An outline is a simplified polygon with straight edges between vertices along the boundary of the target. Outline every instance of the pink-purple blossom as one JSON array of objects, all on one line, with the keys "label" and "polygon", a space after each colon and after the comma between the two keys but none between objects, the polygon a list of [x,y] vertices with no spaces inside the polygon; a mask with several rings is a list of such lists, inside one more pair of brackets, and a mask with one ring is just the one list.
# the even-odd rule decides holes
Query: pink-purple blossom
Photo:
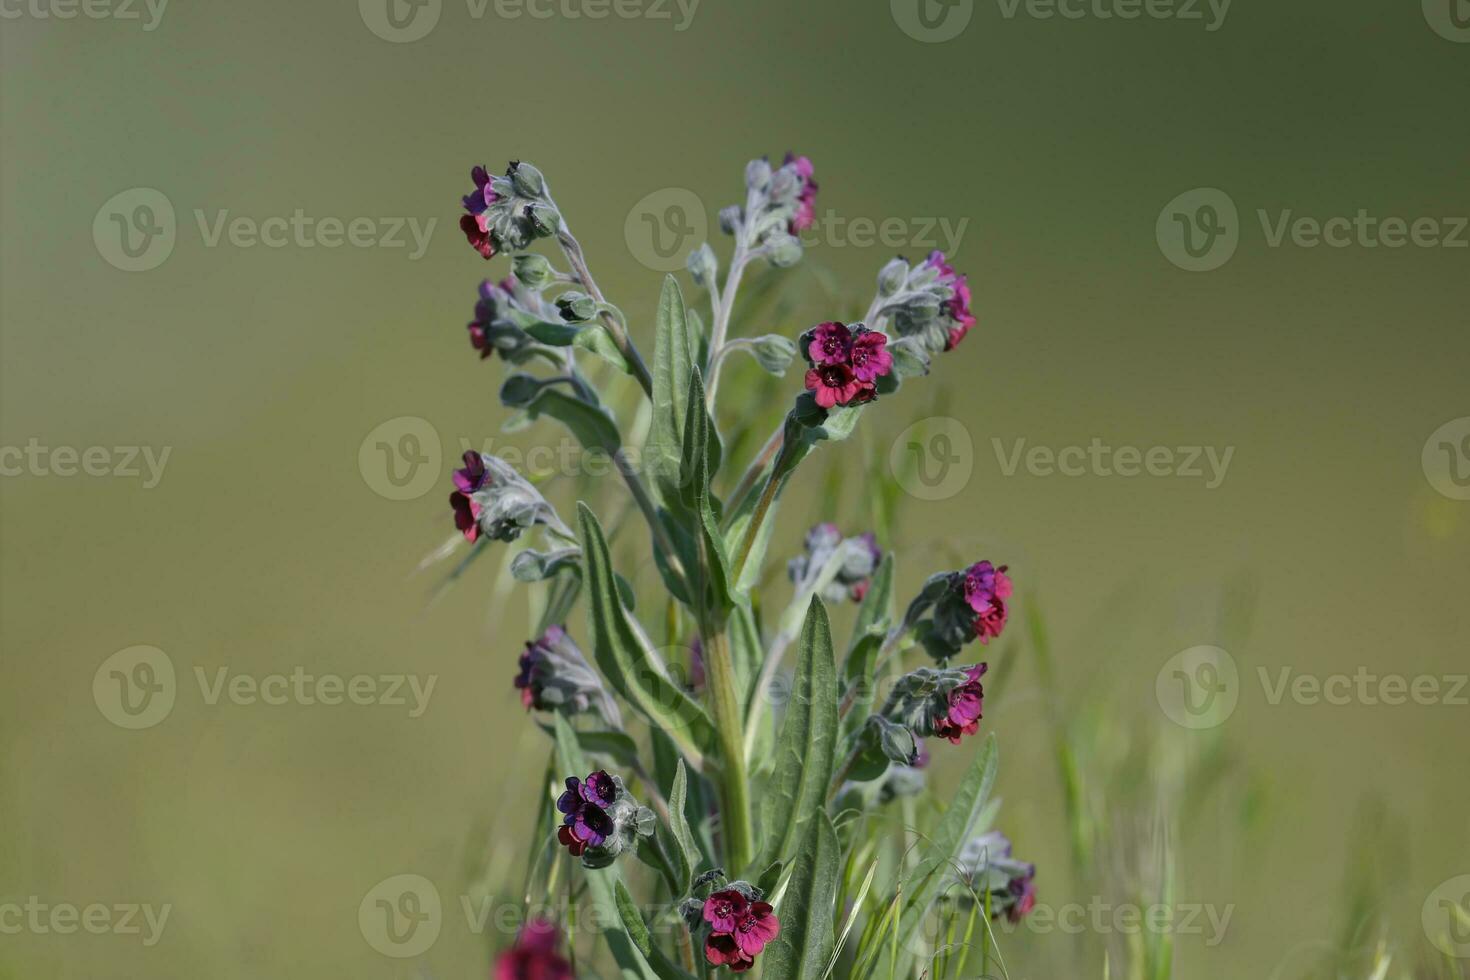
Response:
[{"label": "pink-purple blossom", "polygon": [[793,165],[800,180],[800,188],[798,194],[795,212],[788,225],[789,232],[794,235],[812,226],[815,221],[815,202],[818,186],[813,177],[815,168],[809,158],[788,152],[783,162],[787,165]]},{"label": "pink-purple blossom", "polygon": [[877,396],[876,381],[892,371],[892,355],[886,350],[887,336],[879,332],[870,330],[860,325],[854,329],[840,322],[830,321],[820,324],[803,336],[804,349],[809,365],[805,378],[805,388],[813,393],[818,406],[824,409],[868,402]]},{"label": "pink-purple blossom", "polygon": [[982,715],[984,691],[980,679],[987,670],[988,664],[980,663],[967,669],[968,680],[948,693],[946,700],[932,721],[933,734],[958,744],[963,736],[976,734]]},{"label": "pink-purple blossom", "polygon": [[485,166],[475,166],[470,173],[476,189],[462,198],[463,206],[467,213],[460,218],[460,227],[472,247],[488,260],[496,253],[497,249],[486,212],[490,204],[498,199]]},{"label": "pink-purple blossom", "polygon": [[950,289],[950,296],[943,304],[943,308],[950,322],[945,350],[954,349],[977,322],[970,308],[971,293],[965,276],[956,272],[943,251],[935,250],[928,256],[926,263],[940,272],[937,281]]},{"label": "pink-purple blossom", "polygon": [[556,951],[560,941],[560,930],[549,920],[536,918],[529,921],[520,931],[513,946],[496,957],[495,980],[575,980],[570,962]]},{"label": "pink-purple blossom", "polygon": [[1012,593],[1012,583],[1006,574],[1006,566],[994,567],[990,561],[980,561],[969,567],[965,572],[963,589],[966,601],[975,614],[974,627],[977,636],[983,644],[1001,633],[1006,623],[1007,613],[1006,601]]},{"label": "pink-purple blossom", "polygon": [[744,972],[754,964],[754,959],[779,933],[780,925],[771,905],[763,901],[749,899],[737,888],[726,888],[711,894],[704,902],[702,918],[712,929],[705,942],[705,954],[709,964],[729,966],[733,972]]},{"label": "pink-purple blossom", "polygon": [[598,770],[588,775],[586,782],[570,776],[566,780],[566,789],[557,800],[557,808],[564,815],[563,824],[558,831],[558,839],[573,856],[581,856],[588,847],[601,847],[615,831],[614,821],[606,809],[614,801],[609,797],[617,791],[606,771]]}]

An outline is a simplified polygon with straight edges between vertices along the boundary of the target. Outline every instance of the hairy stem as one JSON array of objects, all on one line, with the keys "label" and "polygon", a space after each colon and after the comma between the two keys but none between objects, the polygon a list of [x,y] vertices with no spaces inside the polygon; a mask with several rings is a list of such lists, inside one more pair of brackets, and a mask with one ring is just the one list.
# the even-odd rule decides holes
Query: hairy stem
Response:
[{"label": "hairy stem", "polygon": [[749,465],[726,502],[726,513],[733,516],[739,509],[745,499],[755,488],[762,473],[781,450],[784,443],[784,420],[775,430]]},{"label": "hairy stem", "polygon": [[[652,378],[646,365],[624,326],[606,310],[600,310],[599,318],[632,370],[635,377],[647,395],[652,395]],[[595,302],[601,305],[607,302],[603,294],[590,273],[581,245],[563,222],[562,228],[557,235],[557,239],[572,268],[577,281],[584,286]]]},{"label": "hairy stem", "polygon": [[703,638],[712,711],[720,748],[720,766],[717,778],[721,800],[721,815],[727,866],[736,875],[748,867],[754,855],[754,840],[738,693],[731,656],[723,626],[712,625],[705,630]]}]

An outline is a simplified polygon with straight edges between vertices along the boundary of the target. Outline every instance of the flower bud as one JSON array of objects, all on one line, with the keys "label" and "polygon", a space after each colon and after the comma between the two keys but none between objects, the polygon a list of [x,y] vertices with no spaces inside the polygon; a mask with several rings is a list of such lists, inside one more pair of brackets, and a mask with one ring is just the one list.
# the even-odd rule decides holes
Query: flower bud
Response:
[{"label": "flower bud", "polygon": [[962,848],[957,860],[961,877],[957,882],[964,887],[955,890],[966,898],[972,890],[984,902],[988,893],[991,918],[1003,917],[1015,924],[1035,906],[1035,865],[1013,859],[1011,842],[1001,833],[992,831],[969,840]]},{"label": "flower bud", "polygon": [[772,169],[768,159],[763,157],[749,162],[745,172],[745,182],[748,189],[762,194],[769,188],[772,178]]},{"label": "flower bud", "polygon": [[524,198],[537,199],[545,199],[546,185],[544,177],[537,168],[527,162],[511,162],[506,175],[511,179],[516,194]]},{"label": "flower bud", "polygon": [[718,260],[707,242],[702,244],[699,248],[691,252],[686,261],[687,268],[696,283],[702,286],[714,288],[718,266]]},{"label": "flower bud", "polygon": [[553,237],[560,233],[561,227],[561,217],[559,212],[549,205],[529,204],[525,206],[523,214],[534,230],[535,237]]},{"label": "flower bud", "polygon": [[515,255],[513,262],[514,275],[519,282],[531,290],[541,290],[554,281],[555,274],[550,262],[542,255],[526,252]]},{"label": "flower bud", "polygon": [[878,295],[885,298],[894,295],[903,287],[909,273],[909,264],[899,256],[889,261],[879,272],[877,289]]},{"label": "flower bud", "polygon": [[580,649],[562,627],[552,625],[537,639],[528,643],[518,662],[519,670],[513,685],[520,691],[522,703],[528,710],[555,711],[569,716],[591,712],[599,715],[611,730],[622,730],[622,719],[616,704],[604,686],[600,675],[593,669]]},{"label": "flower bud", "polygon": [[725,234],[734,234],[741,226],[743,219],[743,208],[738,205],[730,205],[720,210],[718,216],[721,229]]},{"label": "flower bud", "polygon": [[803,253],[802,243],[792,235],[784,233],[778,233],[771,236],[766,245],[767,251],[766,256],[769,262],[777,268],[788,268],[793,266],[801,260]]},{"label": "flower bud", "polygon": [[555,304],[562,319],[567,322],[585,322],[590,320],[596,315],[597,309],[596,301],[591,297],[581,292],[569,290],[556,297]]}]

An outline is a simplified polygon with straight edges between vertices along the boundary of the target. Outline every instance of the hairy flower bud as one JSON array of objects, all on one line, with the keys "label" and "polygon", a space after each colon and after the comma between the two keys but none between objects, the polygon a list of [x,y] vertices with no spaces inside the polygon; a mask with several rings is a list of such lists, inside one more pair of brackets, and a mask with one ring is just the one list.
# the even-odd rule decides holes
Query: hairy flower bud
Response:
[{"label": "hairy flower bud", "polygon": [[895,330],[902,337],[917,337],[932,354],[950,350],[959,344],[977,321],[970,308],[971,293],[965,276],[956,272],[943,252],[935,250],[922,263],[910,269],[905,265],[902,281],[897,280],[896,260],[885,267],[879,278],[879,296],[887,301],[881,310],[892,317]]},{"label": "hairy flower bud", "polygon": [[527,252],[516,255],[513,260],[513,268],[516,279],[528,288],[534,290],[541,290],[554,281],[555,274],[550,262],[543,255]]},{"label": "hairy flower bud", "polygon": [[464,454],[464,467],[454,472],[455,491],[449,495],[457,529],[473,544],[482,534],[493,540],[513,541],[526,529],[535,525],[544,525],[565,539],[573,540],[574,536],[543,496],[510,465],[498,457],[471,451]]},{"label": "hairy flower bud", "polygon": [[687,268],[696,283],[709,288],[715,287],[718,262],[714,252],[707,242],[701,244],[699,248],[691,252],[686,261]]},{"label": "hairy flower bud", "polygon": [[957,861],[965,888],[956,890],[967,897],[971,889],[984,901],[988,892],[991,918],[1004,917],[1014,924],[1032,910],[1035,903],[1035,865],[1015,860],[1012,856],[1012,843],[1001,833],[992,831],[969,840],[962,848]]},{"label": "hairy flower bud", "polygon": [[803,248],[801,242],[791,234],[777,233],[769,237],[766,246],[766,257],[770,264],[778,268],[789,268],[800,262],[803,254]]},{"label": "hairy flower bud", "polygon": [[592,297],[580,292],[569,290],[556,297],[555,304],[560,316],[564,321],[576,323],[589,321],[596,315],[597,309],[596,301]]},{"label": "hairy flower bud", "polygon": [[517,194],[522,197],[535,200],[544,199],[546,191],[546,182],[541,172],[531,164],[519,161],[512,161],[508,168],[507,175],[511,180]]},{"label": "hairy flower bud", "polygon": [[759,193],[764,193],[769,189],[772,179],[772,168],[767,158],[762,157],[751,161],[747,165],[745,173],[745,181],[747,189]]},{"label": "hairy flower bud", "polygon": [[877,289],[878,295],[885,298],[892,296],[902,288],[909,274],[909,264],[899,256],[889,261],[880,271],[877,280]]},{"label": "hairy flower bud", "polygon": [[519,671],[513,683],[520,692],[522,703],[528,710],[556,711],[570,716],[590,712],[596,712],[611,730],[621,730],[623,726],[619,709],[604,685],[601,676],[593,669],[580,649],[561,626],[552,625],[538,639],[528,642],[518,662]]}]

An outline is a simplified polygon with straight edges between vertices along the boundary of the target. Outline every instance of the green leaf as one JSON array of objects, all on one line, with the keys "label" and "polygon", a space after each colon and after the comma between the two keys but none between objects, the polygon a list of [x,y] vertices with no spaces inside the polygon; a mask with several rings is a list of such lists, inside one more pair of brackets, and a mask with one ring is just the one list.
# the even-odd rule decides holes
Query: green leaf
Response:
[{"label": "green leaf", "polygon": [[649,466],[661,484],[672,484],[679,477],[687,394],[694,365],[694,350],[690,339],[684,302],[677,281],[670,274],[664,281],[655,320],[655,339],[652,400],[653,410],[652,428],[646,452]]},{"label": "green leaf", "polygon": [[600,322],[594,322],[587,325],[576,334],[574,346],[588,351],[606,360],[625,374],[633,374],[633,369],[608,332],[607,327]]},{"label": "green leaf", "polygon": [[[621,767],[630,768],[638,763],[638,748],[636,742],[624,732],[592,730],[573,730],[573,736],[578,747],[585,754],[600,755],[612,760]],[[555,734],[554,726],[538,722],[539,727],[551,734]]]},{"label": "green leaf", "polygon": [[834,948],[834,906],[839,876],[839,848],[834,827],[825,812],[819,812],[808,824],[794,863],[792,874],[778,912],[782,931],[766,949],[763,958],[765,980],[820,980],[824,975]]},{"label": "green leaf", "polygon": [[669,960],[663,952],[654,945],[641,913],[622,881],[618,879],[615,884],[615,905],[627,936],[647,959],[660,980],[692,980],[691,976]]},{"label": "green leaf", "polygon": [[772,893],[777,886],[784,866],[782,862],[776,861],[767,867],[761,874],[757,880],[756,887],[766,894]]},{"label": "green leaf", "polygon": [[[998,750],[995,736],[992,732],[972,760],[939,824],[926,839],[919,852],[919,859],[908,879],[908,899],[904,907],[899,935],[918,935],[922,917],[937,897],[976,821],[986,806],[995,777],[998,763]],[[903,975],[905,971],[899,969],[894,975]]]},{"label": "green leaf", "polygon": [[541,581],[552,577],[562,570],[573,570],[578,568],[579,549],[567,548],[543,552],[528,548],[516,554],[510,564],[511,575],[518,581],[525,582]]},{"label": "green leaf", "polygon": [[572,324],[546,321],[536,321],[524,327],[525,331],[536,340],[547,345],[558,347],[564,347],[573,344],[582,331],[581,327]]},{"label": "green leaf", "polygon": [[684,865],[685,877],[684,887],[687,892],[694,875],[698,873],[702,858],[687,820],[687,773],[683,761],[679,759],[668,803],[670,814],[670,829],[677,845],[678,855]]},{"label": "green leaf", "polygon": [[774,861],[788,859],[814,819],[824,811],[835,760],[838,725],[838,693],[829,619],[820,598],[813,596],[799,641],[798,661],[790,699],[776,747],[775,767],[762,799],[761,816],[765,845],[756,863],[760,868]]},{"label": "green leaf", "polygon": [[755,338],[743,338],[729,342],[730,349],[748,352],[768,373],[779,377],[783,376],[798,352],[797,344],[786,336],[778,334],[770,334]]},{"label": "green leaf", "polygon": [[865,637],[875,633],[886,633],[892,619],[892,606],[894,565],[891,552],[886,552],[878,568],[871,577],[869,587],[860,605],[853,628],[851,642],[849,646],[847,677],[852,677],[851,664],[852,653]]},{"label": "green leaf", "polygon": [[[644,956],[624,930],[602,927],[602,935],[625,980],[663,980],[649,965]],[[589,770],[570,724],[559,714],[554,717],[557,760],[564,774],[582,776]],[[583,871],[594,907],[604,910],[611,910],[617,906],[615,887],[618,877],[615,868]],[[588,917],[593,928],[599,928],[604,920],[602,915]],[[544,801],[543,806],[550,806],[550,801]]]},{"label": "green leaf", "polygon": [[525,407],[527,412],[532,419],[548,415],[564,423],[587,449],[602,449],[610,455],[618,451],[621,446],[621,439],[615,422],[606,411],[552,387],[544,387]]},{"label": "green leaf", "polygon": [[699,370],[691,372],[681,460],[680,502],[693,516],[700,551],[698,569],[706,576],[707,598],[722,613],[736,605],[728,555],[710,497],[709,483],[712,473],[710,462],[712,428],[704,404],[705,391]]},{"label": "green leaf", "polygon": [[650,646],[645,631],[632,620],[618,595],[607,544],[602,528],[589,508],[579,501],[578,507],[588,588],[589,628],[598,665],[616,691],[655,726],[663,730],[693,764],[701,765],[703,748],[713,741],[713,727],[705,711],[668,677],[666,670]]}]

